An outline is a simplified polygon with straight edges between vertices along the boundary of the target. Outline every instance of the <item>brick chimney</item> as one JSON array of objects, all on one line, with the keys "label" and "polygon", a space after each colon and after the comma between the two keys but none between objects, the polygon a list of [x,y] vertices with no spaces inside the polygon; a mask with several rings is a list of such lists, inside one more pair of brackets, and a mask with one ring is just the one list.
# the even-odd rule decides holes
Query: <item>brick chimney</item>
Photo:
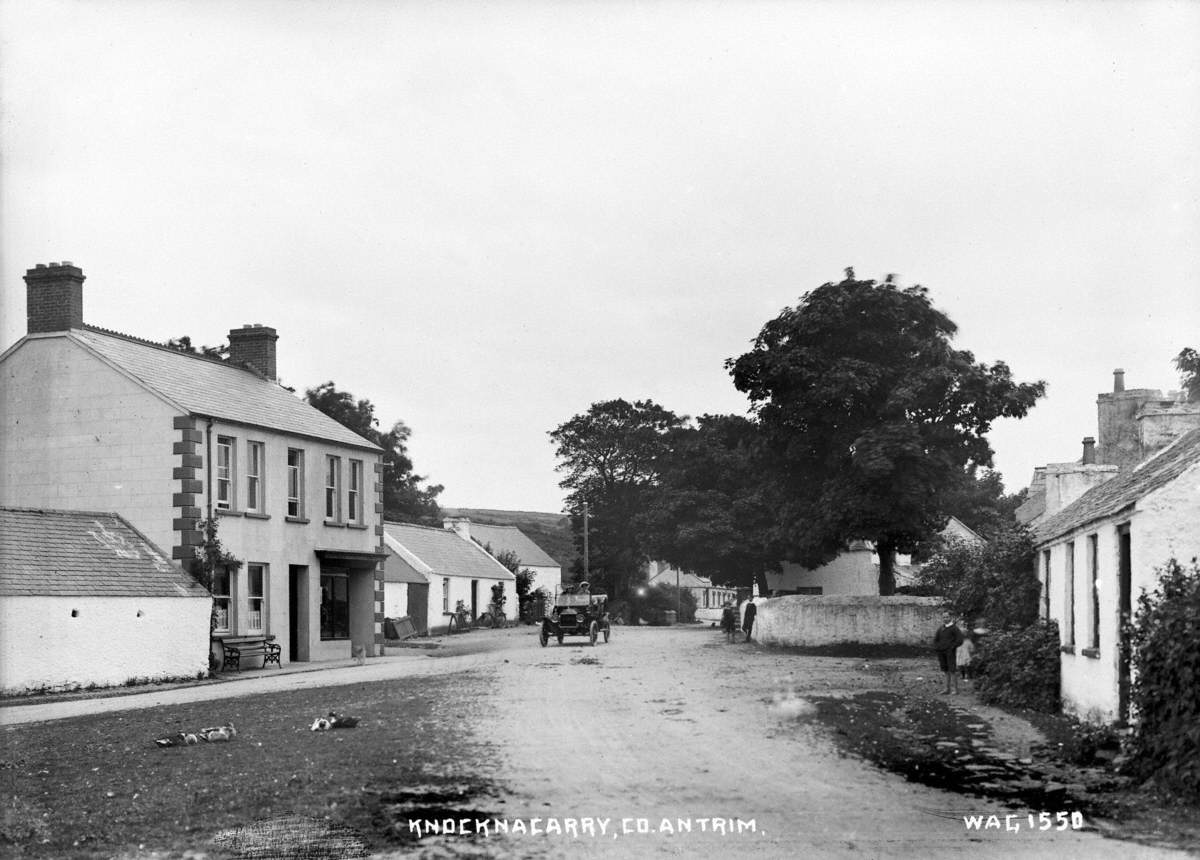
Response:
[{"label": "brick chimney", "polygon": [[1114,381],[1113,388],[1113,393],[1125,392],[1124,374],[1124,370],[1120,368],[1113,370]]},{"label": "brick chimney", "polygon": [[1095,447],[1096,441],[1094,437],[1084,437],[1082,441],[1083,446],[1082,465],[1092,465],[1096,464],[1096,452]]},{"label": "brick chimney", "polygon": [[68,261],[38,264],[27,272],[24,278],[27,285],[27,305],[28,333],[52,332],[83,328],[82,284],[85,279],[83,271]]},{"label": "brick chimney", "polygon": [[249,365],[267,378],[273,381],[277,379],[276,356],[276,342],[278,338],[276,329],[258,324],[247,324],[238,329],[232,329],[229,333],[229,359],[232,363]]}]

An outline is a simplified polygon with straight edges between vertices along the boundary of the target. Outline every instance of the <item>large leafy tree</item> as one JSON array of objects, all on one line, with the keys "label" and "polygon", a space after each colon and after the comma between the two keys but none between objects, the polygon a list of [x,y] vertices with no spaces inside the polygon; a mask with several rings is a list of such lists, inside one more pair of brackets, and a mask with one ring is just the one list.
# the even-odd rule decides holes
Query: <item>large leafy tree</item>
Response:
[{"label": "large leafy tree", "polygon": [[770,484],[762,478],[768,466],[756,421],[734,415],[704,415],[694,425],[676,428],[666,435],[667,449],[659,458],[657,480],[639,522],[651,554],[680,568],[710,577],[716,584],[747,587],[757,582],[761,594],[767,591],[765,572],[779,563],[778,549],[774,544],[775,508],[769,496]]},{"label": "large leafy tree", "polygon": [[1174,364],[1180,375],[1186,396],[1189,401],[1200,401],[1200,354],[1195,349],[1188,347],[1181,350],[1174,360]]},{"label": "large leafy tree", "polygon": [[369,400],[356,398],[348,392],[339,390],[332,381],[305,391],[305,400],[314,407],[383,449],[383,501],[385,518],[396,521],[436,524],[442,519],[437,497],[444,487],[440,485],[421,486],[427,479],[414,473],[414,466],[407,452],[406,444],[411,434],[410,428],[401,421],[396,421],[388,431],[380,430],[374,406]]},{"label": "large leafy tree", "polygon": [[749,352],[726,363],[737,388],[750,396],[767,439],[779,457],[781,532],[791,559],[812,567],[832,559],[850,539],[873,540],[880,557],[879,593],[894,594],[894,553],[912,551],[942,526],[947,516],[945,493],[969,466],[990,467],[993,453],[985,436],[995,418],[1024,416],[1044,392],[1044,382],[1016,383],[1004,362],[979,363],[970,352],[950,346],[957,326],[933,306],[925,289],[857,279],[849,268],[843,281],[819,286],[763,327]]},{"label": "large leafy tree", "polygon": [[588,509],[589,577],[607,588],[612,595],[624,597],[641,574],[647,550],[637,525],[637,517],[645,510],[660,458],[666,450],[666,434],[683,425],[684,419],[653,402],[618,399],[594,403],[585,413],[578,414],[549,433],[560,462],[556,469],[565,474],[559,485],[568,492],[567,501],[577,545],[583,548],[584,504]]}]

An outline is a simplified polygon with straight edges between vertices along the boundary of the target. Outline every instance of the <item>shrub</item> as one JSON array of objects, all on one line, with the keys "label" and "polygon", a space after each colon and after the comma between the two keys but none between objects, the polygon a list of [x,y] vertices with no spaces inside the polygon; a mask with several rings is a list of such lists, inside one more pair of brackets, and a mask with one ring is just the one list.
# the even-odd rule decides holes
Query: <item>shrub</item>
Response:
[{"label": "shrub", "polygon": [[695,620],[696,600],[689,589],[679,589],[671,585],[660,584],[646,589],[644,594],[638,594],[631,602],[635,616],[654,624],[663,623],[664,612],[675,611],[678,605],[678,622],[690,622]]},{"label": "shrub", "polygon": [[1025,527],[1014,527],[996,532],[986,544],[976,545],[953,540],[942,546],[918,573],[916,586],[922,593],[944,595],[951,612],[972,622],[983,615],[991,627],[1012,628],[1028,626],[1037,618],[1040,589],[1034,562],[1035,557],[1032,539]]},{"label": "shrub", "polygon": [[1038,621],[1024,628],[998,632],[984,637],[973,657],[972,668],[980,676],[975,689],[983,702],[990,704],[999,704],[1057,713],[1061,706],[1060,698],[1059,635],[1057,622]]},{"label": "shrub", "polygon": [[1162,786],[1193,799],[1200,798],[1200,697],[1196,692],[1200,679],[1200,569],[1195,558],[1187,569],[1173,559],[1157,570],[1160,582],[1153,593],[1139,595],[1137,613],[1129,630],[1133,676],[1131,700],[1136,720],[1131,747],[1134,769],[1143,776],[1153,776]]}]

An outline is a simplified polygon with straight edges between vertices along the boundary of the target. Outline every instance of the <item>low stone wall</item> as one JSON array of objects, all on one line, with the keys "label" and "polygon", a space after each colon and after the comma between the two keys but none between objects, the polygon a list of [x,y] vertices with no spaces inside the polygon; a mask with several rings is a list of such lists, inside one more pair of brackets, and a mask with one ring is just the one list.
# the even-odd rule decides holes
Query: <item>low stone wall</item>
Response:
[{"label": "low stone wall", "polygon": [[943,617],[942,601],[938,598],[901,596],[784,596],[755,601],[757,608],[755,636],[762,644],[810,647],[843,643],[925,645],[932,645],[932,638]]}]

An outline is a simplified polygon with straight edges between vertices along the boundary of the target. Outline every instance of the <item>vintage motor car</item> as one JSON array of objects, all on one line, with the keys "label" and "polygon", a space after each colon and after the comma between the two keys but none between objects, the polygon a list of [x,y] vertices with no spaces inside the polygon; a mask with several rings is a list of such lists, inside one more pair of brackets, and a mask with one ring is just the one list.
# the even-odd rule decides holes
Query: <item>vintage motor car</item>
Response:
[{"label": "vintage motor car", "polygon": [[607,595],[589,592],[585,582],[578,586],[568,586],[555,595],[552,609],[549,615],[543,619],[539,640],[544,648],[553,636],[561,645],[565,636],[587,636],[594,647],[601,634],[606,643],[610,640],[611,626],[607,611]]}]

